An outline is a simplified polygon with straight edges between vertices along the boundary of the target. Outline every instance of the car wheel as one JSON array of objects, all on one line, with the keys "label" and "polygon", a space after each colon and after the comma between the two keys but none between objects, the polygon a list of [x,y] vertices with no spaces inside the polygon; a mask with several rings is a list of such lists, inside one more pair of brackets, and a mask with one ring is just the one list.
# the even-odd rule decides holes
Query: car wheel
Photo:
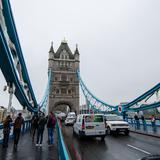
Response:
[{"label": "car wheel", "polygon": [[111,131],[110,127],[107,127],[107,134],[110,135],[111,135]]},{"label": "car wheel", "polygon": [[127,137],[129,134],[129,130],[127,130],[124,132]]}]

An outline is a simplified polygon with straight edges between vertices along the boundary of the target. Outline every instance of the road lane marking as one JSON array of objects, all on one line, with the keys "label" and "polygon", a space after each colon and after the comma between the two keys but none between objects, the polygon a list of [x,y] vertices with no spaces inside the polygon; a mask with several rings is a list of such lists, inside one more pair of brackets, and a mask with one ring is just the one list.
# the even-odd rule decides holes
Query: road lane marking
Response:
[{"label": "road lane marking", "polygon": [[150,155],[151,153],[148,152],[144,150],[131,145],[127,144],[127,146],[139,151],[140,151],[146,154]]}]

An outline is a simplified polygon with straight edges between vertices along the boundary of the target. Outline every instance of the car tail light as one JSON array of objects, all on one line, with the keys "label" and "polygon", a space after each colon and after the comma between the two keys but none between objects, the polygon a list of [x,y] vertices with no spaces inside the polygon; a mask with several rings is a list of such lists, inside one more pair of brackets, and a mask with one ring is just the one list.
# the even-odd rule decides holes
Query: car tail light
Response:
[{"label": "car tail light", "polygon": [[85,127],[84,118],[82,121],[82,130],[86,128]]}]

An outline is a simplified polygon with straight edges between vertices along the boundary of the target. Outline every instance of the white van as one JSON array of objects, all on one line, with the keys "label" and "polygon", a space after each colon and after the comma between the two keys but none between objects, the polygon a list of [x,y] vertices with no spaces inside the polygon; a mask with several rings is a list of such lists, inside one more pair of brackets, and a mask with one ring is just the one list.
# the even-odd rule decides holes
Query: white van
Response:
[{"label": "white van", "polygon": [[103,114],[82,114],[78,115],[75,123],[74,124],[73,129],[73,133],[78,135],[80,137],[86,136],[97,137],[101,137],[101,141],[102,139],[103,141],[106,135],[105,121],[104,116]]}]

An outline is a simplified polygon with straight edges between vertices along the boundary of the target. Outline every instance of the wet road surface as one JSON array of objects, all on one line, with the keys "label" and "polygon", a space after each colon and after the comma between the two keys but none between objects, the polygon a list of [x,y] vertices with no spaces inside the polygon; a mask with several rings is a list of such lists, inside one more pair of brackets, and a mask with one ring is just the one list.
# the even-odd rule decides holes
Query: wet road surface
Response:
[{"label": "wet road surface", "polygon": [[65,139],[65,141],[67,145],[73,159],[74,160],[139,160],[143,157],[153,154],[160,154],[160,139],[142,135],[132,133],[131,132],[129,136],[121,135],[115,135],[113,136],[107,135],[104,142],[97,138],[88,138],[80,139],[76,136],[73,135],[73,133],[72,126],[63,126],[63,132]]},{"label": "wet road surface", "polygon": [[[47,143],[48,137],[47,133],[47,129],[45,129],[43,140],[42,147],[36,147],[34,142],[32,142],[32,138],[29,132],[24,134],[20,136],[20,139],[17,150],[14,150],[13,147],[13,140],[10,140],[8,148],[2,148],[2,145],[0,145],[0,160],[58,160],[58,156],[57,145],[56,133],[54,131],[55,142],[54,140],[54,145],[49,147]],[[36,137],[35,135],[35,139],[36,141]]]}]

